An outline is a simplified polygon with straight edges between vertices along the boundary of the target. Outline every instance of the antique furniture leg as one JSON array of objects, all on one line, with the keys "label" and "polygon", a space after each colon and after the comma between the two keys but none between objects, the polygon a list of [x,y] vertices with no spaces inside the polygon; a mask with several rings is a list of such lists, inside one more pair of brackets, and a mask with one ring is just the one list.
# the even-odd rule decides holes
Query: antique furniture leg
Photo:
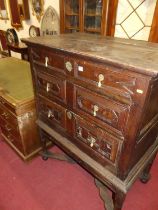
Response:
[{"label": "antique furniture leg", "polygon": [[121,210],[121,209],[123,205],[123,201],[124,203],[125,197],[126,195],[120,191],[112,192],[112,199],[109,193],[108,192],[108,188],[97,179],[95,179],[95,183],[99,190],[100,194],[100,196],[104,202],[105,208],[107,210]]},{"label": "antique furniture leg", "polygon": [[151,175],[150,174],[150,170],[152,166],[155,159],[157,153],[156,153],[151,160],[150,160],[148,164],[143,171],[140,176],[140,181],[143,183],[147,183],[150,179]]},{"label": "antique furniture leg", "polygon": [[42,145],[42,151],[38,153],[41,155],[42,155],[42,159],[46,161],[47,160],[49,159],[47,158],[58,159],[56,160],[66,161],[70,163],[76,163],[75,161],[70,158],[70,157],[65,154],[61,154],[50,152],[47,148],[47,140],[46,138],[42,136],[41,131],[40,133]]}]

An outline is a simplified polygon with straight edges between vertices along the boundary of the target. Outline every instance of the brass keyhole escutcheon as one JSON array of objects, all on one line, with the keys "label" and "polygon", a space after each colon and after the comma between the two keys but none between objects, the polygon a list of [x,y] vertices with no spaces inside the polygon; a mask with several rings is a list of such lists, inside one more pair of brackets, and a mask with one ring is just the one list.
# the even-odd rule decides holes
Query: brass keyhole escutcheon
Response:
[{"label": "brass keyhole escutcheon", "polygon": [[67,117],[70,121],[71,120],[73,115],[72,114],[69,110],[67,113]]},{"label": "brass keyhole escutcheon", "polygon": [[98,87],[101,87],[102,85],[102,83],[100,82],[104,81],[104,75],[103,74],[99,74],[98,79],[99,80],[98,83]]},{"label": "brass keyhole escutcheon", "polygon": [[72,71],[72,65],[70,61],[67,61],[65,64],[66,69],[70,72]]},{"label": "brass keyhole escutcheon", "polygon": [[99,109],[98,105],[94,105],[93,110],[93,116],[97,116],[96,115],[99,110]]}]

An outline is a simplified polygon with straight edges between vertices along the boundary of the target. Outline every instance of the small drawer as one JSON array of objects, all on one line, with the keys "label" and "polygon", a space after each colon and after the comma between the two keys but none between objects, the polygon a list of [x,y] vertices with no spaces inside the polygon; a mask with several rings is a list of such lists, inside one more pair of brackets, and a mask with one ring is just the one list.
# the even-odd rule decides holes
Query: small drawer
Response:
[{"label": "small drawer", "polygon": [[10,133],[16,136],[20,136],[19,129],[18,125],[13,124],[9,121],[4,120],[1,116],[0,119],[0,127],[4,129],[5,131],[5,133],[10,134]]},{"label": "small drawer", "polygon": [[4,127],[2,126],[1,128],[2,134],[5,138],[19,150],[23,153],[24,151],[23,152],[23,147],[22,142],[20,136],[15,134],[14,132],[10,131],[9,131]]},{"label": "small drawer", "polygon": [[75,64],[76,71],[75,72],[75,76],[79,79],[89,83],[89,84],[93,85],[98,88],[96,90],[106,95],[110,95],[117,98],[121,100],[122,99],[117,97],[119,96],[120,97],[121,96],[126,99],[131,100],[131,96],[135,91],[136,87],[136,78],[128,75],[124,74],[117,69],[111,67],[98,64],[92,62],[86,61],[77,60]]},{"label": "small drawer", "polygon": [[37,88],[38,86],[39,93],[49,98],[50,99],[55,99],[64,103],[65,105],[66,103],[66,80],[58,77],[58,78],[54,76],[47,75],[40,72],[38,72],[37,77]]},{"label": "small drawer", "polygon": [[16,110],[14,106],[13,108],[13,105],[12,105],[7,101],[1,97],[0,98],[0,106],[1,104],[3,108],[4,107],[13,113],[16,114]]},{"label": "small drawer", "polygon": [[18,125],[18,122],[16,116],[15,116],[8,111],[3,105],[0,105],[0,115],[2,119],[6,120],[13,125]]},{"label": "small drawer", "polygon": [[125,128],[129,113],[130,107],[127,105],[122,104],[109,99],[96,94],[97,93],[92,92],[80,87],[76,86],[74,89],[75,93],[75,99],[74,108],[79,114],[90,116],[92,120],[96,121],[98,123],[107,124],[115,128],[123,133]]},{"label": "small drawer", "polygon": [[50,101],[47,99],[43,97],[39,96],[37,102],[38,100],[38,106],[39,118],[42,120],[46,121],[49,125],[54,126],[59,126],[63,128],[66,128],[66,109],[65,109],[61,106],[55,103]]},{"label": "small drawer", "polygon": [[43,50],[36,48],[37,49],[33,48],[31,49],[33,62],[38,63],[43,65],[47,68],[51,67],[55,69],[56,71],[63,72],[64,70],[65,63],[64,60],[64,55],[63,57],[60,53],[60,55],[56,52],[49,51],[44,49]]},{"label": "small drawer", "polygon": [[[90,148],[89,153],[92,150],[96,151],[98,155],[100,155],[104,158],[106,158],[114,163],[115,162],[118,150],[119,141],[114,137],[98,127],[95,124],[87,122],[87,121],[78,117],[76,117],[75,120],[75,128],[74,137],[78,140],[84,143]],[[92,153],[93,155],[96,153]]]}]

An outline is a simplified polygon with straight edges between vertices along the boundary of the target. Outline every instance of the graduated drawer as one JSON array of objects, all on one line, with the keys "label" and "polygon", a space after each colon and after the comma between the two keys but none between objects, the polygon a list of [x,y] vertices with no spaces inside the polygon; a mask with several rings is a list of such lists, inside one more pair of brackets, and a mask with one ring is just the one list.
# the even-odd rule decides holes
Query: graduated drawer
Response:
[{"label": "graduated drawer", "polygon": [[16,114],[16,111],[14,107],[4,99],[1,97],[0,98],[0,106],[3,107],[7,108],[6,111],[7,109],[15,114]]},{"label": "graduated drawer", "polygon": [[38,104],[38,114],[40,119],[45,121],[48,125],[53,126],[60,126],[60,127],[65,129],[66,127],[66,109],[65,109],[61,106],[41,96],[39,96],[37,100]]},{"label": "graduated drawer", "polygon": [[10,112],[2,105],[0,103],[0,115],[2,119],[6,120],[12,124],[13,125],[18,125],[18,122],[16,117]]},{"label": "graduated drawer", "polygon": [[[82,142],[85,147],[85,152],[88,152],[89,155],[92,155],[92,157],[97,156],[95,157],[100,156],[103,158],[105,158],[113,162],[114,163],[115,162],[118,151],[119,141],[114,137],[103,130],[94,124],[92,123],[90,123],[82,118],[82,119],[79,117],[75,117],[75,123],[74,136],[78,142]],[[91,151],[95,151],[95,153],[93,152]]]},{"label": "graduated drawer", "polygon": [[19,129],[19,128],[18,124],[14,124],[10,121],[9,120],[5,120],[4,118],[0,116],[0,123],[1,129],[3,126],[3,130],[4,128],[6,132],[4,132],[10,134],[11,133],[16,136],[20,136]]},{"label": "graduated drawer", "polygon": [[17,148],[23,153],[23,147],[20,136],[19,134],[12,130],[9,131],[5,126],[2,126],[1,128],[2,134],[8,141],[9,142],[15,146]]},{"label": "graduated drawer", "polygon": [[40,94],[41,94],[51,99],[55,99],[64,103],[66,103],[66,80],[58,77],[58,78],[54,76],[45,74],[41,72],[38,72],[37,75],[37,82],[36,80],[38,90]]},{"label": "graduated drawer", "polygon": [[74,70],[74,60],[70,58],[69,57],[57,52],[50,51],[43,49],[43,50],[36,48],[32,48],[32,55],[34,66],[37,70],[37,65],[39,64],[45,67],[45,71],[46,71],[50,72],[50,69],[52,69],[56,71],[64,74],[68,73],[69,74],[73,74]]},{"label": "graduated drawer", "polygon": [[76,77],[81,80],[87,82],[91,85],[95,86],[96,90],[106,95],[110,95],[117,98],[117,99],[121,100],[120,96],[121,97],[127,100],[131,101],[131,97],[134,92],[135,92],[136,86],[136,78],[123,73],[118,69],[114,67],[109,67],[105,65],[102,65],[98,64],[88,61],[76,60],[75,67],[76,71],[75,72],[75,77]]},{"label": "graduated drawer", "polygon": [[84,88],[77,86],[75,86],[74,91],[75,91],[74,96],[75,94],[74,106],[74,110],[75,110],[80,114],[84,116],[85,115],[86,115],[96,122],[98,123],[105,124],[105,123],[115,128],[123,133],[125,128],[129,113],[129,106],[115,101],[102,96],[95,93]]}]

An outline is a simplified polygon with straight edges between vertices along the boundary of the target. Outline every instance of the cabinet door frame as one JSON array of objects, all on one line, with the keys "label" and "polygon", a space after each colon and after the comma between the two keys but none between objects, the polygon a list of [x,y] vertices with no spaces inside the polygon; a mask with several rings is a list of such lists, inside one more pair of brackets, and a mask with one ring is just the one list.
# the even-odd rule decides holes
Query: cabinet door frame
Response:
[{"label": "cabinet door frame", "polygon": [[[112,0],[114,1],[108,0],[102,0],[103,2],[102,16],[101,27],[101,33],[99,34],[106,36],[106,35],[110,36],[114,36],[116,19],[117,10],[118,4],[118,0]],[[61,33],[65,33],[65,0],[60,0],[60,31]],[[79,2],[79,30],[80,32],[84,32],[84,0],[78,0]]]},{"label": "cabinet door frame", "polygon": [[155,10],[153,18],[150,32],[148,41],[153,42],[158,42],[158,29],[157,31],[158,25],[158,0],[157,0],[155,8]]}]

